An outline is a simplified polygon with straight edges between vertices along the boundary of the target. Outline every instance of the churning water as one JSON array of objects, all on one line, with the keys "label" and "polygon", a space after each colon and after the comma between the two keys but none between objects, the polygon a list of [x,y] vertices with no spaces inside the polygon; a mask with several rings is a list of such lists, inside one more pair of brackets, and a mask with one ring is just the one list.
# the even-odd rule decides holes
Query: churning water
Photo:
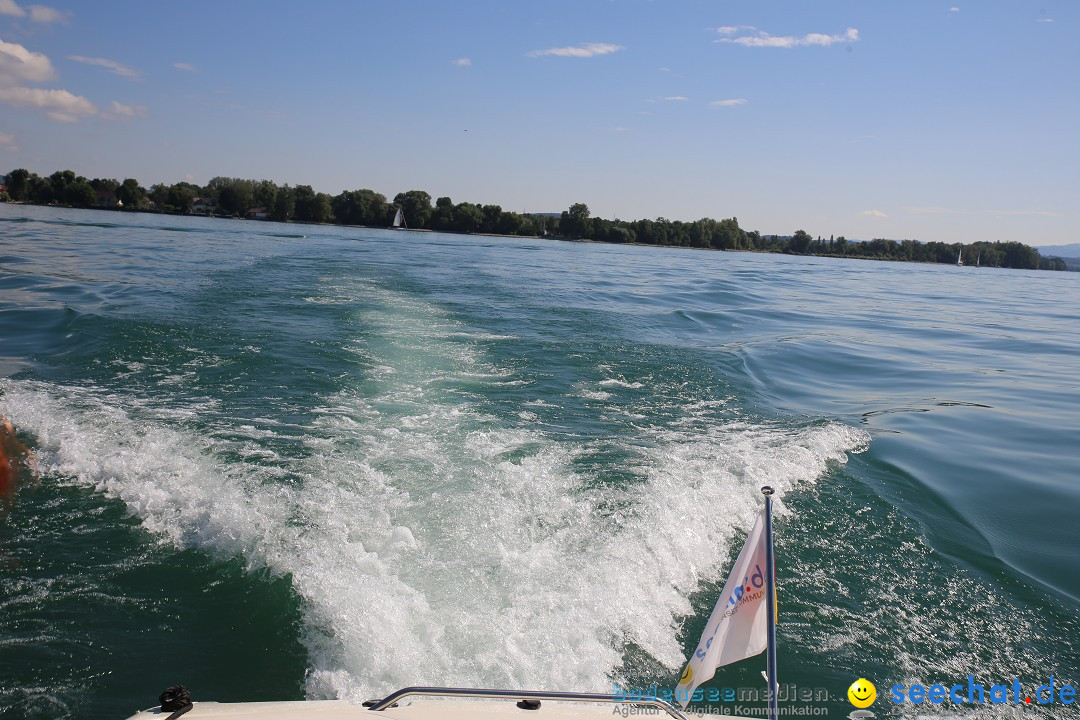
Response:
[{"label": "churning water", "polygon": [[[199,698],[225,701],[341,697],[359,702],[405,685],[430,684],[603,691],[621,685],[673,685],[761,503],[760,485],[777,486],[780,681],[830,690],[832,714],[847,713],[846,688],[857,676],[873,679],[882,698],[893,683],[959,682],[972,673],[988,682],[1080,681],[1080,492],[1076,480],[1080,427],[1079,275],[962,268],[0,206],[0,408],[37,454],[38,476],[24,479],[0,521],[0,713],[12,717],[118,717],[152,704],[162,687],[182,682]],[[714,685],[761,686],[762,658],[720,670]]]}]

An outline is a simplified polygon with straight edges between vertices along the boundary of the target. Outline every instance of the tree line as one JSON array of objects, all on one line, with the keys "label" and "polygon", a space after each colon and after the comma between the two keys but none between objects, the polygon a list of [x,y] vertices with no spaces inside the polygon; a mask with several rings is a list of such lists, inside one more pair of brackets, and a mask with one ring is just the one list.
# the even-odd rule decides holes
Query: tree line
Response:
[{"label": "tree line", "polygon": [[790,236],[768,235],[741,229],[736,217],[718,220],[707,218],[687,222],[663,218],[628,221],[593,217],[585,203],[575,203],[559,215],[506,212],[500,206],[453,202],[448,196],[433,200],[425,190],[411,190],[399,193],[391,200],[371,189],[346,190],[335,196],[315,191],[310,185],[278,185],[272,181],[218,176],[204,186],[184,182],[152,185],[147,191],[136,179],[88,179],[65,169],[44,178],[21,168],[8,173],[2,200],[89,208],[102,207],[181,214],[197,213],[222,217],[252,217],[283,222],[334,223],[344,225],[389,226],[399,207],[408,228],[465,233],[558,237],[603,242],[763,252],[954,264],[960,254],[966,264],[991,267],[1066,270],[1064,260],[1041,257],[1036,249],[1018,242],[977,242],[968,244],[879,239],[863,242],[830,236],[827,241],[799,229]]}]

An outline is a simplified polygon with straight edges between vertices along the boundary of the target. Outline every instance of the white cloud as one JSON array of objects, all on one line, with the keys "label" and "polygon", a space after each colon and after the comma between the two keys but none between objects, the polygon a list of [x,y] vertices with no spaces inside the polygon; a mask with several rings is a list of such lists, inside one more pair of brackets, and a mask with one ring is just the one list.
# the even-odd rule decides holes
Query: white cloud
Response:
[{"label": "white cloud", "polygon": [[749,25],[738,25],[736,26],[721,26],[716,28],[716,32],[722,35],[732,35],[742,31],[752,31],[757,29],[753,26]]},{"label": "white cloud", "polygon": [[960,12],[960,8],[954,6],[949,8],[950,13],[956,13]]},{"label": "white cloud", "polygon": [[32,22],[46,23],[50,23],[62,21],[66,18],[66,14],[60,11],[50,7],[41,5],[30,5],[30,18]]},{"label": "white cloud", "polygon": [[104,58],[98,58],[74,55],[68,55],[68,59],[84,64],[105,68],[110,72],[117,75],[131,79],[137,79],[141,78],[141,73],[136,70],[117,61]]},{"label": "white cloud", "polygon": [[16,17],[24,17],[26,13],[14,0],[0,0],[0,15],[4,15]]},{"label": "white cloud", "polygon": [[111,115],[116,117],[127,118],[140,117],[145,116],[147,112],[147,108],[142,105],[128,105],[113,101],[111,104]]},{"label": "white cloud", "polygon": [[685,102],[688,98],[684,96],[668,96],[661,98],[665,101],[674,102]]},{"label": "white cloud", "polygon": [[1036,21],[1042,23],[1053,23],[1055,19],[1049,18],[1041,18]]},{"label": "white cloud", "polygon": [[772,36],[765,32],[760,31],[755,34],[735,38],[727,37],[718,39],[714,42],[738,44],[747,47],[770,47],[789,48],[805,46],[816,46],[827,47],[834,44],[847,42],[851,43],[859,41],[859,31],[855,28],[848,28],[845,33],[837,35],[829,35],[817,33],[811,33],[800,37],[794,36]]},{"label": "white cloud", "polygon": [[713,101],[708,104],[712,107],[735,107],[745,105],[748,101],[743,98],[733,98],[731,99],[726,99]]},{"label": "white cloud", "polygon": [[17,149],[14,147],[15,139],[13,135],[0,132],[0,146],[2,146],[6,149]]},{"label": "white cloud", "polygon": [[462,57],[455,60],[454,64],[461,67],[467,67],[471,66],[471,59],[467,57]]},{"label": "white cloud", "polygon": [[51,80],[55,78],[55,72],[49,58],[43,54],[30,51],[16,43],[7,43],[0,39],[0,83],[8,83],[21,81],[36,82],[42,82]]},{"label": "white cloud", "polygon": [[[49,23],[61,21],[66,18],[66,14],[51,7],[40,5],[29,5],[30,15],[30,20],[34,22],[43,23]],[[15,17],[25,17],[27,13],[23,8],[19,6],[15,0],[0,0],[0,15],[5,15]]]},{"label": "white cloud", "polygon": [[608,43],[588,43],[575,46],[531,51],[526,55],[533,57],[549,56],[586,58],[610,54],[625,49],[622,45]]},{"label": "white cloud", "polygon": [[879,210],[873,209],[865,210],[860,214],[864,216],[883,219],[888,218],[888,215],[883,212]]},{"label": "white cloud", "polygon": [[194,72],[198,69],[194,65],[187,63],[179,62],[175,62],[172,66],[176,69],[189,72]]},{"label": "white cloud", "polygon": [[99,111],[87,98],[75,95],[65,90],[17,87],[0,87],[0,102],[15,106],[35,107],[46,111],[48,117],[57,122],[74,123],[85,117],[97,115]]}]

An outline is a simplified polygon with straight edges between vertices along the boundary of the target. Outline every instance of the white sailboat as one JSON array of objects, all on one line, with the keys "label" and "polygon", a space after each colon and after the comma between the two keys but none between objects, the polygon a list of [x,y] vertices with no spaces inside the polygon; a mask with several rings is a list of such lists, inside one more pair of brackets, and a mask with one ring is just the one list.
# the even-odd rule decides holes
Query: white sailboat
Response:
[{"label": "white sailboat", "polygon": [[408,229],[403,214],[402,209],[398,207],[395,214],[391,227],[394,229]]},{"label": "white sailboat", "polygon": [[958,251],[958,256],[956,264],[961,267],[963,266],[962,255],[962,248]]}]

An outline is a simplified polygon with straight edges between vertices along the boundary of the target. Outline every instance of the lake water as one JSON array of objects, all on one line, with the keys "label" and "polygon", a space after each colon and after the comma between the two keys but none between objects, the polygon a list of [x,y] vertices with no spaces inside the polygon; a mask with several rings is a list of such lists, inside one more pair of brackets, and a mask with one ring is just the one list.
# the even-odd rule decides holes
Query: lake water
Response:
[{"label": "lake water", "polygon": [[[761,503],[760,485],[777,487],[780,681],[828,691],[830,717],[849,713],[845,690],[859,676],[878,684],[877,715],[897,712],[886,696],[895,683],[1012,682],[1080,682],[1080,324],[1080,275],[218,220],[0,205],[0,408],[36,453],[39,476],[23,480],[0,526],[0,715],[15,718],[116,718],[151,705],[164,687],[184,682],[198,700],[367,699],[412,684],[608,691],[613,681],[632,687],[673,686]],[[721,669],[711,685],[761,688],[764,656]],[[1032,706],[997,713],[1051,717],[1050,708]]]}]

